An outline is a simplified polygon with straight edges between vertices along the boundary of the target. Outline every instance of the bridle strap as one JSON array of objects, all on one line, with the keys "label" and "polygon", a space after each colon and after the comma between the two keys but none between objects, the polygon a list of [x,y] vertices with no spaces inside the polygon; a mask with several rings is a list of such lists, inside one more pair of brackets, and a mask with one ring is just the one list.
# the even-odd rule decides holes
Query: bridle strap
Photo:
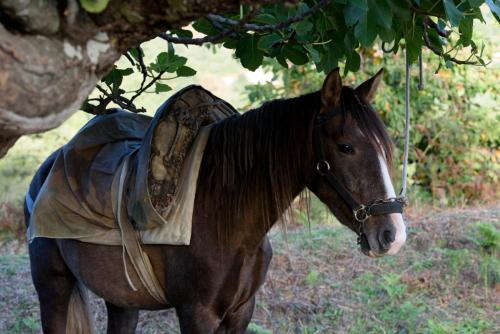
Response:
[{"label": "bridle strap", "polygon": [[360,205],[351,195],[349,191],[344,187],[330,171],[327,172],[323,174],[323,176],[327,181],[333,189],[337,190],[336,191],[352,211],[356,210]]},{"label": "bridle strap", "polygon": [[339,195],[349,207],[352,211],[356,209],[361,205],[352,197],[350,193],[338,180],[330,170],[330,165],[327,161],[324,152],[323,142],[321,139],[321,128],[325,121],[344,111],[344,104],[340,102],[340,108],[336,107],[329,110],[325,114],[320,114],[316,117],[313,132],[313,146],[317,162],[316,167],[317,172],[325,178],[330,185]]},{"label": "bridle strap", "polygon": [[396,199],[392,200],[392,198],[390,201],[379,203],[375,203],[368,206],[367,207],[367,212],[369,216],[373,216],[394,213],[403,213],[404,204],[402,203]]}]

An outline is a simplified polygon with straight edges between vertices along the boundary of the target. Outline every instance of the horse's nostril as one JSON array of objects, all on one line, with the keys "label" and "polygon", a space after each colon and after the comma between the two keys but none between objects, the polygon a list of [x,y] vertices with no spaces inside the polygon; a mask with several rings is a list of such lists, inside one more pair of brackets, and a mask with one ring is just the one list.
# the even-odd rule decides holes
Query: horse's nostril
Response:
[{"label": "horse's nostril", "polygon": [[383,240],[382,240],[384,244],[388,245],[394,241],[395,239],[395,234],[390,230],[385,230],[383,233]]}]

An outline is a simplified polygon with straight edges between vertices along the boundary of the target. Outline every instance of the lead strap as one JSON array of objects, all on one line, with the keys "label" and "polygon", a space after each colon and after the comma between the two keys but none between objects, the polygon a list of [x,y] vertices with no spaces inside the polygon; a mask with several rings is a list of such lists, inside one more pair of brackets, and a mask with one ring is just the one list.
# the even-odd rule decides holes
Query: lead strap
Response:
[{"label": "lead strap", "polygon": [[402,181],[402,187],[400,192],[399,197],[406,197],[407,185],[407,171],[409,148],[409,144],[410,122],[410,66],[408,53],[408,49],[406,47],[405,54],[405,76],[406,74],[405,81],[405,127],[404,131],[405,135],[404,152],[403,164]]}]

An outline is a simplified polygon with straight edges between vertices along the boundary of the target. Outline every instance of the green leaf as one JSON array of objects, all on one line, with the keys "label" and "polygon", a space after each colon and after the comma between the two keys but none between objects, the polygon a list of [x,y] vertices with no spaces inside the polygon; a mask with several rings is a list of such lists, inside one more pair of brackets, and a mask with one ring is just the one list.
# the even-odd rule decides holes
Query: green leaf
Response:
[{"label": "green leaf", "polygon": [[297,34],[302,36],[307,34],[312,30],[313,26],[313,25],[310,21],[306,20],[303,20],[299,22],[291,26],[296,32]]},{"label": "green leaf", "polygon": [[92,13],[99,13],[103,11],[107,6],[109,2],[109,0],[80,0],[81,5],[87,12]]},{"label": "green leaf", "polygon": [[113,92],[114,92],[118,91],[123,79],[123,75],[121,71],[115,67],[112,71],[107,74],[101,81],[103,81],[107,86],[111,88]]},{"label": "green leaf", "polygon": [[170,60],[172,57],[175,53],[175,51],[173,43],[169,42],[167,44],[168,46],[167,50],[168,52],[168,56]]},{"label": "green leaf", "polygon": [[222,46],[228,49],[236,49],[238,41],[238,40],[231,38],[225,39],[225,41]]},{"label": "green leaf", "polygon": [[155,85],[155,91],[156,93],[165,92],[172,90],[172,88],[171,87],[167,85],[162,83],[156,82]]},{"label": "green leaf", "polygon": [[393,14],[390,6],[386,0],[370,0],[369,15],[373,15],[374,18],[378,25],[386,29],[390,29],[392,25]]},{"label": "green leaf", "polygon": [[393,41],[395,39],[395,35],[393,30],[389,29],[382,29],[379,31],[379,35],[383,42],[389,43]]},{"label": "green leaf", "polygon": [[315,63],[319,63],[321,61],[321,57],[319,51],[316,49],[315,49],[313,45],[309,44],[305,45],[302,46],[307,50],[311,58]]},{"label": "green leaf", "polygon": [[374,41],[377,35],[376,23],[375,22],[374,15],[370,15],[366,10],[363,16],[359,20],[359,21],[355,27],[354,34],[355,36],[360,42],[364,47],[369,47]]},{"label": "green leaf", "polygon": [[152,70],[158,72],[165,71],[171,73],[175,72],[178,68],[186,64],[187,58],[179,56],[173,53],[173,49],[169,48],[169,52],[162,52],[157,55],[156,62],[150,65]]},{"label": "green leaf", "polygon": [[429,42],[433,47],[441,52],[443,52],[443,46],[445,42],[442,39],[434,29],[428,31]]},{"label": "green leaf", "polygon": [[144,56],[142,49],[137,48],[133,48],[127,51],[135,60],[139,60],[139,51],[141,54],[141,56]]},{"label": "green leaf", "polygon": [[119,69],[120,73],[121,71],[122,76],[126,76],[130,75],[134,72],[132,68],[126,68],[124,69]]},{"label": "green leaf", "polygon": [[309,60],[309,59],[303,48],[299,46],[288,44],[284,46],[283,51],[283,55],[293,63],[293,64],[298,65],[302,65],[306,64]]},{"label": "green leaf", "polygon": [[299,2],[299,4],[297,6],[297,12],[293,14],[293,16],[297,15],[301,15],[309,10],[309,6],[304,2]]},{"label": "green leaf", "polygon": [[338,63],[339,59],[337,55],[338,55],[338,47],[335,47],[334,43],[331,42],[326,46],[325,51],[322,55],[321,58],[320,66],[324,73],[328,73],[333,69],[337,67],[338,67]]},{"label": "green leaf", "polygon": [[251,20],[258,23],[267,24],[273,24],[278,23],[278,19],[274,16],[270,14],[264,13],[257,15]]},{"label": "green leaf", "polygon": [[205,18],[203,18],[196,20],[192,25],[192,27],[197,31],[203,33],[207,35],[213,35],[218,33],[219,32],[212,24],[209,20]]},{"label": "green leaf", "polygon": [[176,72],[179,77],[186,77],[195,75],[197,72],[197,71],[187,66],[182,66],[178,68]]},{"label": "green leaf", "polygon": [[344,16],[345,22],[348,27],[354,26],[360,19],[362,16],[366,15],[367,9],[366,11],[366,1],[364,1],[365,4],[362,6],[357,5],[355,1],[353,1],[348,3],[346,7],[344,9]]},{"label": "green leaf", "polygon": [[329,30],[335,29],[335,26],[332,21],[330,16],[325,15],[321,15],[316,19],[314,28],[318,31],[321,36],[326,39],[327,38],[327,34]]},{"label": "green leaf", "polygon": [[260,50],[265,51],[269,50],[270,49],[276,44],[282,41],[282,37],[279,35],[275,33],[271,33],[271,34],[263,36],[259,39],[257,46]]},{"label": "green leaf", "polygon": [[461,34],[460,39],[461,45],[462,43],[465,47],[466,46],[470,45],[470,42],[472,38],[473,28],[473,19],[471,18],[465,18],[460,22],[459,27],[460,34]]},{"label": "green leaf", "polygon": [[443,2],[445,9],[447,17],[449,20],[452,26],[458,26],[462,17],[463,17],[463,13],[458,9],[453,1],[454,0],[443,0]]},{"label": "green leaf", "polygon": [[288,64],[285,58],[282,54],[280,54],[276,56],[276,59],[281,66],[285,68],[288,68]]},{"label": "green leaf", "polygon": [[246,68],[254,72],[262,63],[264,53],[257,48],[258,40],[258,36],[254,34],[245,34],[239,41],[235,53],[238,58],[240,58],[241,64]]},{"label": "green leaf", "polygon": [[348,71],[354,72],[358,71],[360,67],[361,61],[360,55],[355,51],[353,51],[347,58],[345,66],[345,73]]},{"label": "green leaf", "polygon": [[478,7],[484,3],[484,0],[468,0],[469,5],[472,7]]},{"label": "green leaf", "polygon": [[414,63],[417,61],[421,48],[423,44],[423,29],[421,24],[417,23],[413,28],[413,29],[408,31],[405,37],[406,48],[408,53],[408,56],[410,63]]},{"label": "green leaf", "polygon": [[177,29],[172,29],[171,28],[170,33],[176,35],[180,37],[192,38],[193,36],[193,35],[192,31],[184,29],[180,29],[181,28]]},{"label": "green leaf", "polygon": [[351,3],[356,6],[364,10],[367,10],[368,8],[367,0],[350,0],[349,3]]}]

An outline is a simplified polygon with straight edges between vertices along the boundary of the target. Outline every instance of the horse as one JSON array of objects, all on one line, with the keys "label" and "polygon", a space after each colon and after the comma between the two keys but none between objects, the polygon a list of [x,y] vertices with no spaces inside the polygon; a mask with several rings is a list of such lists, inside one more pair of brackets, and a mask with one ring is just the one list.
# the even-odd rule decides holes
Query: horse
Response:
[{"label": "horse", "polygon": [[[29,245],[32,278],[39,297],[42,327],[45,333],[89,333],[93,331],[86,295],[88,289],[105,300],[108,316],[107,333],[134,333],[137,324],[139,309],[155,310],[175,308],[181,333],[244,333],[252,317],[256,292],[264,282],[272,255],[272,249],[266,234],[272,228],[298,195],[307,188],[323,202],[341,223],[358,235],[361,251],[371,257],[396,254],[405,242],[406,232],[402,212],[402,201],[396,197],[390,176],[392,157],[392,144],[383,123],[370,105],[382,77],[382,70],[356,88],[342,85],[339,69],[335,69],[328,74],[320,90],[294,98],[274,100],[238,116],[227,118],[213,125],[204,153],[198,177],[190,245],[143,245],[159,282],[164,290],[168,304],[161,304],[145,290],[134,271],[128,273],[139,290],[132,292],[125,276],[121,247],[95,244],[66,239],[35,238]],[[32,182],[29,191],[35,198],[40,189],[41,182]],[[50,168],[49,164],[37,172],[44,177]]]}]

